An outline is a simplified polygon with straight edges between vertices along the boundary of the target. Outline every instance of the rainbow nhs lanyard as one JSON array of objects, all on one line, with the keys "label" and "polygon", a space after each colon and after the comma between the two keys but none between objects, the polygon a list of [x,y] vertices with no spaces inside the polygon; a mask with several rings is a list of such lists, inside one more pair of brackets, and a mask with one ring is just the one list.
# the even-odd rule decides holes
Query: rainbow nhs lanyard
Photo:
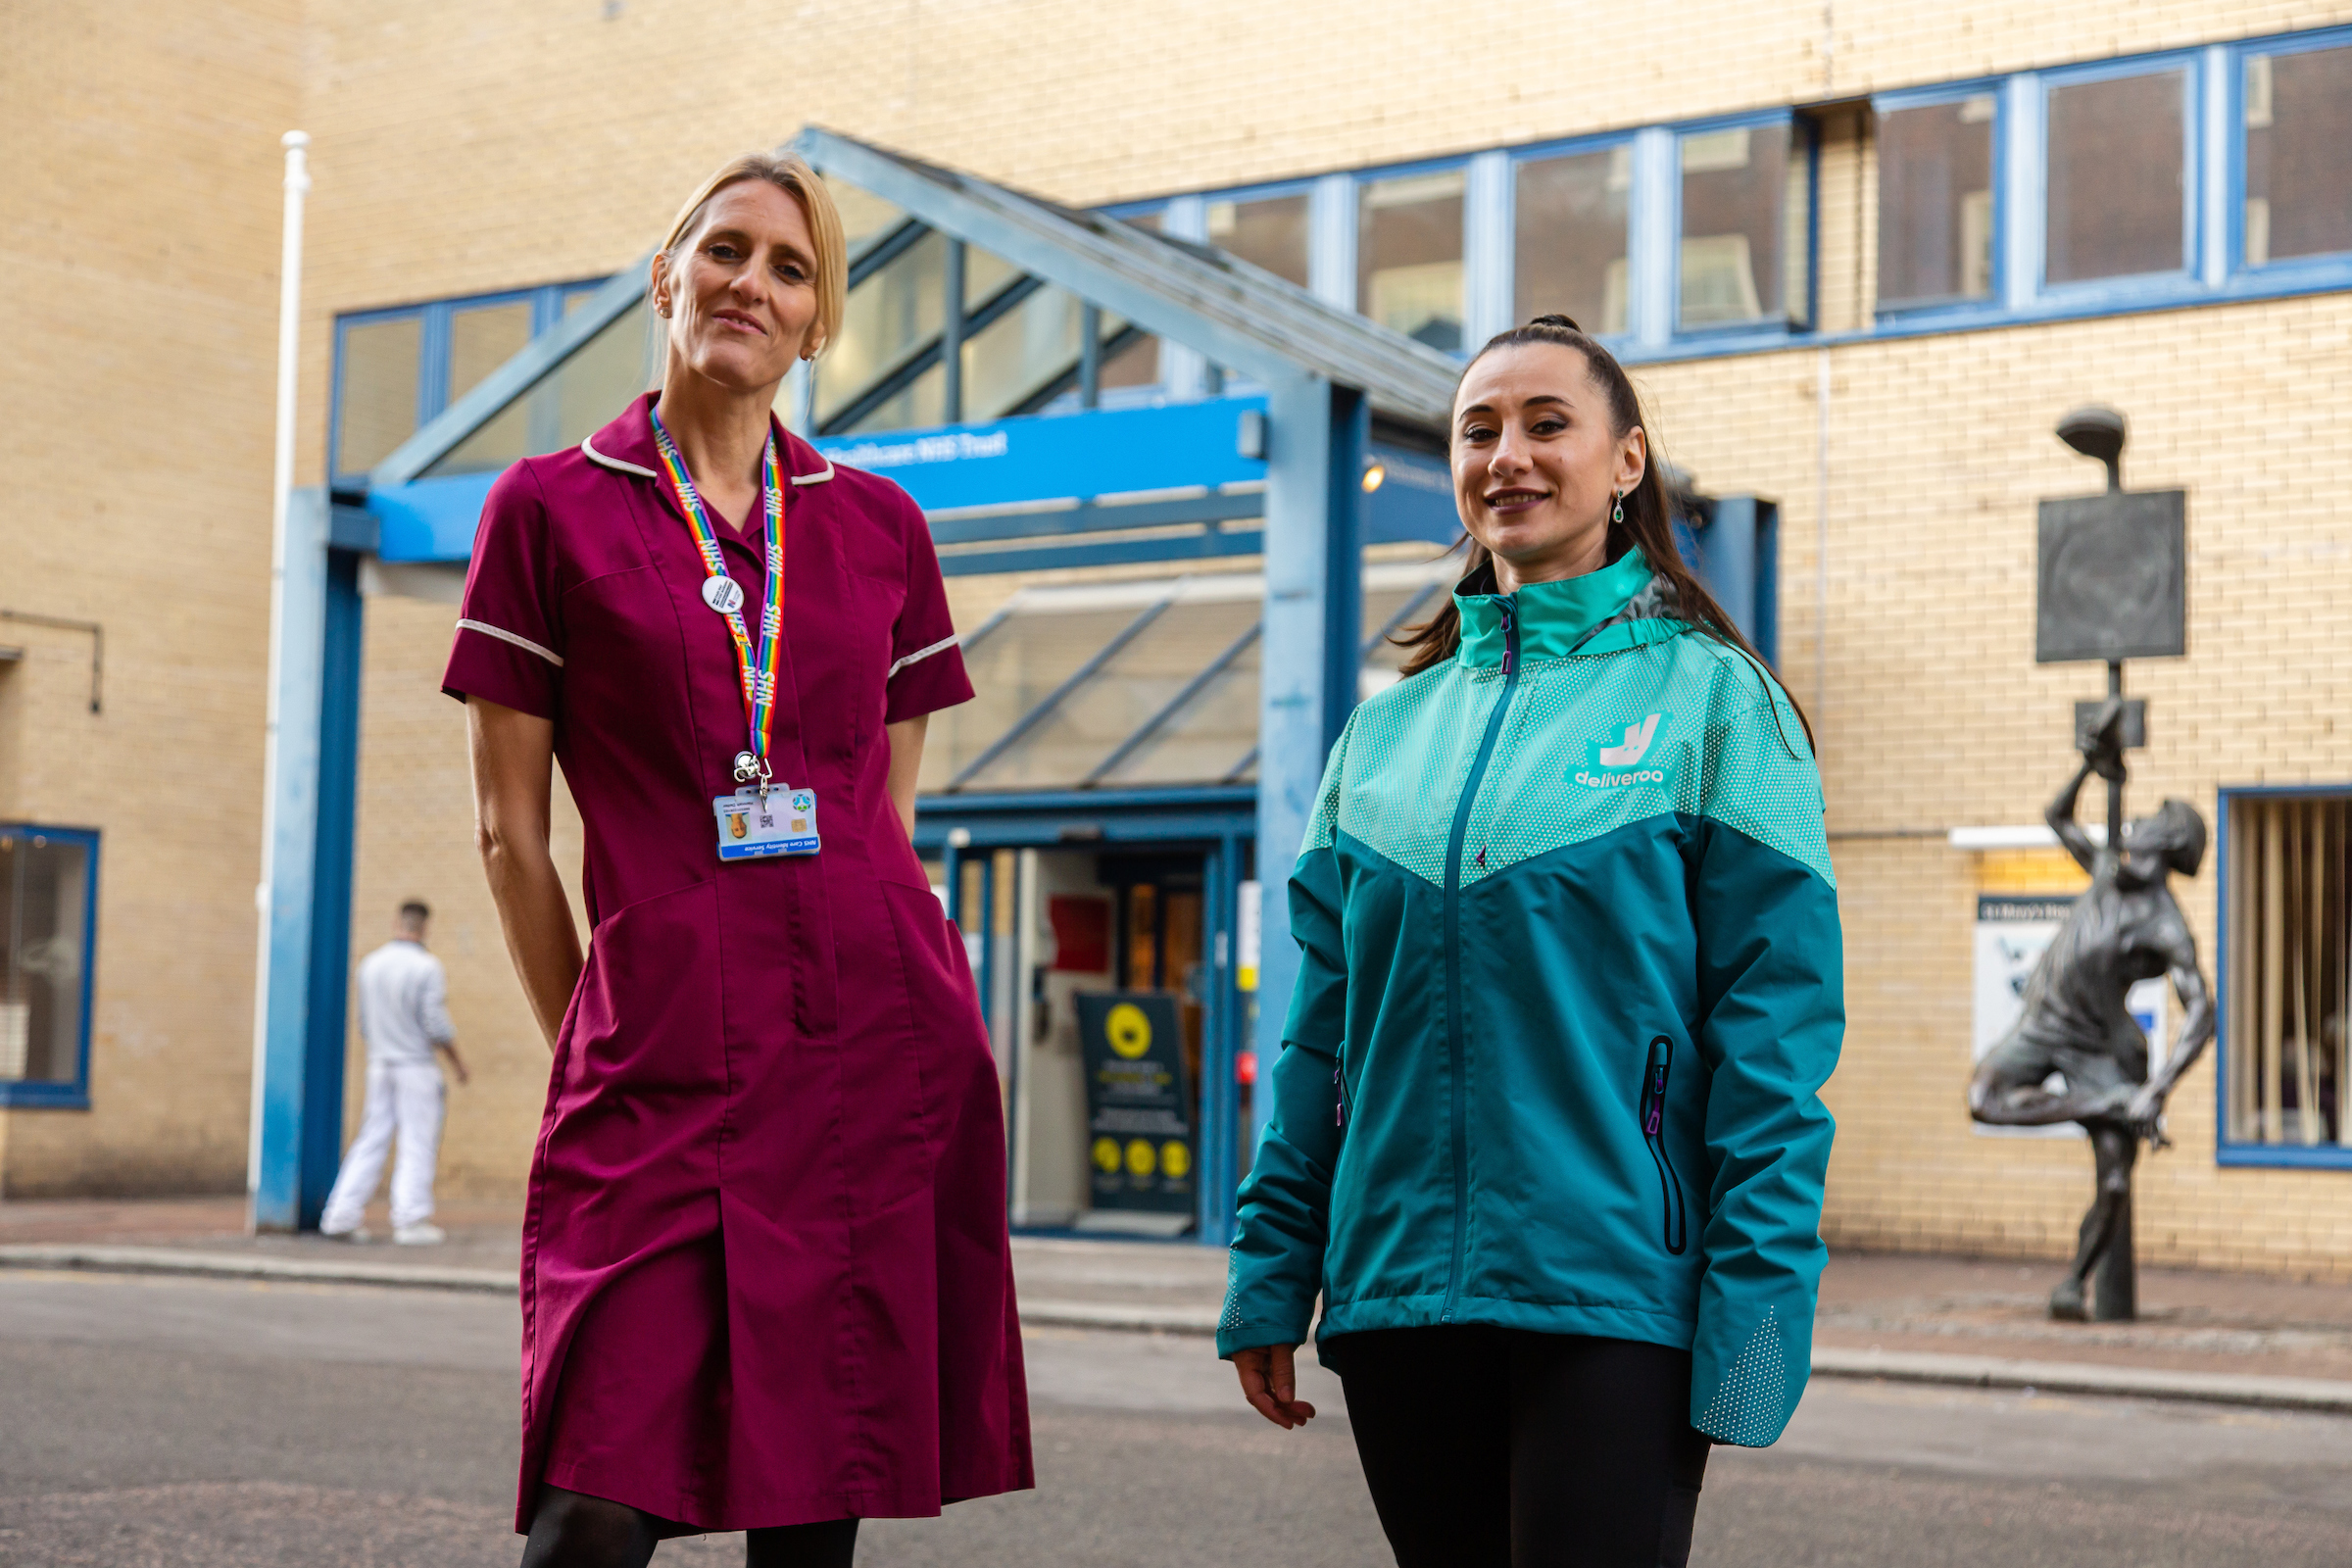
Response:
[{"label": "rainbow nhs lanyard", "polygon": [[657,414],[649,412],[658,449],[708,572],[702,598],[727,620],[737,655],[750,745],[734,759],[734,775],[739,784],[756,785],[764,801],[772,785],[768,758],[779,679],[781,605],[784,591],[784,492],[775,438],[771,429],[762,458],[762,508],[765,531],[765,589],[757,658],[741,612],[743,590],[728,574],[714,526],[677,448]]}]

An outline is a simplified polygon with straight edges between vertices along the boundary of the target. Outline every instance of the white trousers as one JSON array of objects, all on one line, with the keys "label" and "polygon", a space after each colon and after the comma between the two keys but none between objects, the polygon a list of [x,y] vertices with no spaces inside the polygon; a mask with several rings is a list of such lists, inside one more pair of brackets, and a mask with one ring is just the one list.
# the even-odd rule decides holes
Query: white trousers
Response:
[{"label": "white trousers", "polygon": [[391,1222],[395,1228],[421,1222],[434,1213],[433,1182],[447,1092],[439,1063],[368,1063],[361,1127],[345,1157],[322,1212],[320,1230],[333,1236],[356,1228],[382,1176],[384,1161],[398,1132],[398,1151],[391,1179]]}]

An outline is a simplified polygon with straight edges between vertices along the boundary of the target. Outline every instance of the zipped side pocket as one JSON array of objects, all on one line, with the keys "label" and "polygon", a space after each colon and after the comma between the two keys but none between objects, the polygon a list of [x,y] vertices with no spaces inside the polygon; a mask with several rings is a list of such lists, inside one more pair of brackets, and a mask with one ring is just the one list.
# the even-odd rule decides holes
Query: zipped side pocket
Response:
[{"label": "zipped side pocket", "polygon": [[1665,1102],[1674,1046],[1672,1039],[1662,1034],[1651,1040],[1642,1078],[1640,1111],[1642,1132],[1659,1175],[1662,1201],[1661,1240],[1670,1254],[1681,1256],[1687,1246],[1687,1213],[1680,1184],[1665,1147],[1664,1125]]}]

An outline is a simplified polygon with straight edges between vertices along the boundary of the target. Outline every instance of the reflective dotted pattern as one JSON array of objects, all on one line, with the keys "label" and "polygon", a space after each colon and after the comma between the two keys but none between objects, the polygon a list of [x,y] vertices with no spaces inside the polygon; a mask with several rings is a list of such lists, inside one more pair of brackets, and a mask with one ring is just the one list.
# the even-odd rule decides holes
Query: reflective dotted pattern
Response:
[{"label": "reflective dotted pattern", "polygon": [[[1836,886],[1826,845],[1821,786],[1801,724],[1783,690],[1743,655],[1695,633],[1619,651],[1526,662],[1467,826],[1460,876],[1465,887],[1529,859],[1668,812],[1707,816],[1804,864]],[[1392,687],[1356,709],[1327,772],[1305,850],[1325,848],[1341,830],[1434,886],[1443,886],[1453,811],[1503,685],[1500,673],[1448,663]]]},{"label": "reflective dotted pattern", "polygon": [[1752,1447],[1767,1446],[1776,1440],[1785,1422],[1786,1379],[1785,1356],[1775,1308],[1768,1307],[1764,1318],[1722,1379],[1696,1426],[1708,1435],[1731,1445]]},{"label": "reflective dotted pattern", "polygon": [[1229,1247],[1228,1261],[1228,1286],[1217,1329],[1221,1333],[1241,1330],[1247,1326],[1248,1321],[1242,1310],[1240,1298],[1242,1281],[1239,1254]]}]

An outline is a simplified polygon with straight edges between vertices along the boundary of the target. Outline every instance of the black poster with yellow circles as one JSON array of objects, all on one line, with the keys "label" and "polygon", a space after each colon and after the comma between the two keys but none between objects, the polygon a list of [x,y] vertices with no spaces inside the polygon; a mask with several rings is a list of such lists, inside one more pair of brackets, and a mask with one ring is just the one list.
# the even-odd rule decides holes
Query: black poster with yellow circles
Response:
[{"label": "black poster with yellow circles", "polygon": [[1089,1111],[1089,1157],[1094,1208],[1191,1213],[1196,1206],[1191,1104],[1176,999],[1168,994],[1137,992],[1080,993],[1075,996],[1082,1045]]}]

